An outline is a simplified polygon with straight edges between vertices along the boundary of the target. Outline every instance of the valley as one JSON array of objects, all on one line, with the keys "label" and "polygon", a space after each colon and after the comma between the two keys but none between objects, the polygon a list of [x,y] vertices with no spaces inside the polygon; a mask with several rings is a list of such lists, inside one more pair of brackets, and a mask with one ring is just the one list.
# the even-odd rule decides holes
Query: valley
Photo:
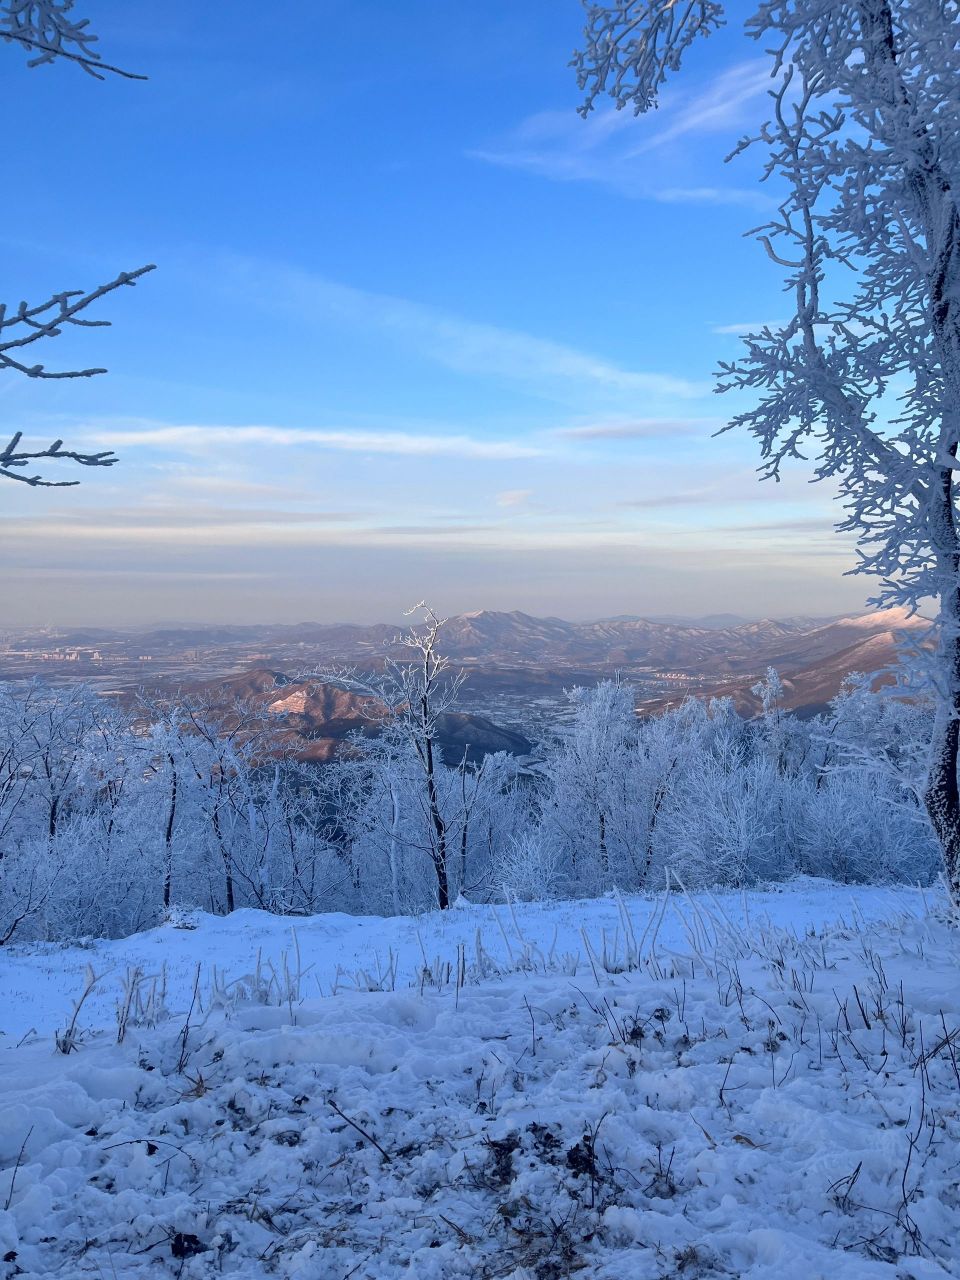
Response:
[{"label": "valley", "polygon": [[[731,696],[740,714],[755,715],[760,705],[751,688],[772,665],[784,682],[786,706],[805,717],[824,708],[851,672],[880,673],[895,662],[898,641],[921,639],[929,623],[898,609],[848,617],[744,620],[725,615],[698,620],[622,617],[583,622],[537,617],[521,612],[478,611],[451,617],[442,630],[442,648],[456,670],[467,674],[460,701],[463,714],[493,722],[501,731],[535,739],[567,713],[566,689],[619,675],[636,688],[639,710],[648,715],[675,705],[687,696]],[[137,629],[69,628],[8,631],[0,638],[0,679],[17,681],[38,677],[57,686],[85,681],[102,693],[128,699],[141,689],[168,692],[221,684],[225,697],[234,698],[247,677],[271,672],[292,683],[346,669],[376,670],[387,656],[399,656],[400,624],[307,623]],[[312,758],[325,758],[329,748],[317,745]],[[317,731],[313,737],[328,740],[342,735]]]}]

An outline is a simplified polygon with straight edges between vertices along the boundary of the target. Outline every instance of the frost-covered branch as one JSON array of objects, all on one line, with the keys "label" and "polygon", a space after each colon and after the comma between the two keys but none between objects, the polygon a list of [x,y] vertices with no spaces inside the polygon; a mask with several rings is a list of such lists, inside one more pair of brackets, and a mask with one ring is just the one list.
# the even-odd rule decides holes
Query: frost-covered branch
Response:
[{"label": "frost-covered branch", "polygon": [[14,310],[0,303],[0,371],[11,369],[33,378],[58,379],[96,376],[107,371],[103,368],[87,368],[78,370],[50,371],[41,363],[30,364],[19,358],[19,353],[38,342],[61,336],[64,327],[69,325],[86,328],[110,326],[110,321],[88,319],[80,314],[95,302],[122,286],[133,286],[140,277],[155,269],[152,263],[131,272],[123,272],[113,280],[91,291],[75,290],[58,293],[41,303],[32,305],[24,301]]},{"label": "frost-covered branch", "polygon": [[[50,371],[41,363],[29,364],[20,354],[37,343],[61,336],[66,325],[86,328],[109,326],[110,321],[88,319],[81,314],[93,303],[122,286],[133,286],[137,279],[155,268],[151,264],[134,271],[122,273],[114,280],[91,291],[65,291],[33,307],[24,301],[12,312],[0,303],[0,371],[13,370],[31,378],[56,379],[90,377],[107,372],[102,368]],[[86,453],[63,448],[63,441],[58,439],[44,448],[22,448],[22,432],[17,431],[0,453],[0,476],[36,487],[72,487],[78,481],[50,481],[37,474],[22,474],[22,469],[39,460],[52,459],[89,467],[105,467],[113,465],[117,460],[112,451]]]},{"label": "frost-covered branch", "polygon": [[62,58],[77,64],[86,72],[98,79],[105,79],[105,73],[115,74],[125,78],[142,80],[147,78],[104,62],[93,46],[99,38],[89,30],[89,19],[74,20],[71,16],[74,0],[4,0],[0,7],[0,38],[8,42],[16,42],[33,54],[27,65],[34,67]]},{"label": "frost-covered branch", "polygon": [[[960,904],[960,531],[956,474],[960,445],[960,205],[956,194],[960,169],[960,5],[954,0],[766,0],[746,22],[747,33],[763,43],[771,58],[770,118],[733,153],[757,146],[765,150],[764,177],[782,196],[774,219],[752,232],[770,258],[784,269],[784,285],[794,304],[790,321],[747,336],[741,358],[721,367],[718,390],[749,394],[753,403],[729,424],[750,432],[760,443],[763,476],[777,480],[786,462],[811,457],[815,479],[833,482],[845,512],[838,527],[858,539],[858,571],[880,580],[876,603],[916,610],[931,597],[939,602],[940,655],[934,680],[939,708],[926,805],[944,851],[951,891]],[[658,89],[697,34],[708,34],[721,23],[721,8],[673,0],[623,1],[589,10],[585,49],[576,60],[579,85],[589,91],[585,111],[601,91],[642,113],[656,105]]]},{"label": "frost-covered branch", "polygon": [[619,110],[630,104],[637,115],[657,105],[658,92],[668,75],[679,68],[683,54],[698,36],[706,36],[723,23],[723,6],[713,0],[619,0],[614,5],[603,6],[584,0],[587,16],[584,48],[576,52],[571,64],[576,70],[579,89],[586,91],[586,97],[579,111],[585,118],[594,107],[596,98],[604,94],[611,96]]},{"label": "frost-covered branch", "polygon": [[63,441],[58,439],[44,449],[21,449],[22,432],[16,432],[7,445],[0,452],[0,476],[27,484],[32,487],[69,487],[77,485],[78,481],[61,480],[57,481],[46,480],[39,475],[21,475],[16,468],[22,468],[37,460],[44,459],[67,460],[82,466],[110,467],[118,460],[112,451],[102,451],[97,453],[87,454],[63,448]]},{"label": "frost-covered branch", "polygon": [[[30,361],[34,344],[61,336],[66,327],[90,328],[110,325],[108,320],[90,319],[83,313],[99,299],[121,287],[134,285],[139,278],[156,268],[151,264],[122,274],[93,290],[64,290],[35,305],[23,301],[13,310],[0,302],[0,372],[12,370],[28,377],[45,380],[90,377],[107,371],[99,367],[51,371],[43,363]],[[75,20],[70,16],[74,0],[2,0],[0,7],[0,39],[18,43],[37,54],[27,65],[36,66],[62,57],[77,63],[100,80],[106,71],[130,75],[102,61],[92,46],[97,37],[88,31],[88,19]],[[22,433],[17,431],[0,454],[0,475],[36,487],[71,487],[77,481],[50,481],[37,474],[23,474],[21,470],[40,458],[70,461],[81,466],[108,467],[116,461],[112,451],[86,453],[64,448],[61,439],[40,450],[21,448]]]}]

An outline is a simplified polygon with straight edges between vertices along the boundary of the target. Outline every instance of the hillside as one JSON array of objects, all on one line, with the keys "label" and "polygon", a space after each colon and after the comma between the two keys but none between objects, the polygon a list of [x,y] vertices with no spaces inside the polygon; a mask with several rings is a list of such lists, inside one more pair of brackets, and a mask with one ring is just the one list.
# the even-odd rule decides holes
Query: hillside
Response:
[{"label": "hillside", "polygon": [[[871,687],[875,689],[893,682],[892,670],[898,663],[898,648],[903,633],[893,630],[881,630],[863,635],[850,625],[850,619],[824,629],[827,634],[820,637],[814,635],[807,651],[795,648],[775,654],[770,662],[779,672],[784,690],[783,706],[804,717],[824,712],[849,675],[856,673],[873,676]],[[718,682],[709,689],[709,696],[730,697],[739,713],[747,717],[759,715],[762,700],[752,691],[758,679],[753,675],[744,679]],[[645,699],[640,706],[645,713],[651,714],[675,705],[680,700],[679,696]],[[814,661],[797,668],[794,664],[802,658],[809,659],[814,654]],[[833,645],[842,640],[853,640],[843,648],[835,649]]]},{"label": "hillside", "polygon": [[483,612],[451,618],[442,632],[444,652],[459,660],[521,662],[546,666],[559,660],[608,667],[619,662],[698,673],[776,665],[788,670],[811,666],[870,637],[895,631],[913,632],[924,629],[928,623],[901,610],[888,610],[828,621],[799,618],[785,620],[763,619],[723,626],[629,618],[573,623],[554,618],[542,619],[522,613]]},{"label": "hillside", "polygon": [[[261,710],[263,724],[269,724],[297,759],[325,762],[334,757],[352,732],[376,737],[387,713],[385,707],[374,699],[313,679],[294,679],[282,672],[262,668],[212,680],[195,682],[181,686],[184,693],[202,699],[215,715],[228,722],[238,702]],[[454,712],[440,716],[438,740],[446,763],[459,764],[466,752],[468,760],[476,763],[486,755],[500,751],[522,756],[530,752],[531,744],[517,732],[502,728],[483,716]]]}]

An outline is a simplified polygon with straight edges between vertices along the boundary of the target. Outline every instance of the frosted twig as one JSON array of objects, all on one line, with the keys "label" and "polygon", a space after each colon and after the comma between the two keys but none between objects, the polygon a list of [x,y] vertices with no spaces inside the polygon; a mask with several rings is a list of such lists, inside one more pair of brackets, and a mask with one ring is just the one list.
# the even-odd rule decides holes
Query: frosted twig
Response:
[{"label": "frosted twig", "polygon": [[27,1132],[19,1150],[14,1167],[12,1171],[10,1184],[7,1197],[4,1206],[4,1212],[10,1211],[16,1180],[26,1147],[35,1126],[31,1125]]}]

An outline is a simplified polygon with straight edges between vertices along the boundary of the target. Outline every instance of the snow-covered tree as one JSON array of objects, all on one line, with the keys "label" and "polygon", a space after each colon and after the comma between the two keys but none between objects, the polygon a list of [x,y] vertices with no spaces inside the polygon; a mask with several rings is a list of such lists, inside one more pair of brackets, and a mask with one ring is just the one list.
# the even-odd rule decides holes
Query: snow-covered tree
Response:
[{"label": "snow-covered tree", "polygon": [[[781,202],[775,216],[754,234],[781,267],[794,304],[789,322],[746,337],[743,357],[722,369],[720,389],[750,393],[755,403],[731,422],[759,439],[766,475],[777,479],[784,464],[813,451],[817,478],[835,483],[846,512],[840,527],[858,535],[860,572],[879,576],[878,602],[916,608],[928,597],[938,601],[938,658],[932,673],[937,712],[925,787],[925,805],[941,846],[949,892],[960,905],[960,552],[957,493],[960,432],[960,6],[953,0],[768,0],[747,20],[746,31],[771,52],[771,117],[738,151],[756,142],[766,150],[765,173]],[[588,4],[586,44],[575,60],[586,115],[602,93],[640,113],[656,105],[660,88],[693,41],[716,30],[733,6],[706,0],[620,0],[613,4]]]},{"label": "snow-covered tree", "polygon": [[445,621],[423,603],[408,612],[422,614],[422,623],[397,637],[393,646],[402,656],[386,655],[382,670],[376,673],[336,672],[331,674],[338,683],[371,699],[374,706],[386,710],[389,732],[384,741],[402,743],[403,753],[415,764],[421,785],[417,791],[426,818],[425,849],[435,872],[437,905],[442,911],[451,905],[451,864],[457,848],[451,839],[446,806],[442,804],[441,787],[442,756],[439,740],[440,718],[454,706],[464,677],[453,673],[449,661],[440,649],[440,635]]},{"label": "snow-covered tree", "polygon": [[662,822],[661,837],[669,853],[669,864],[687,885],[721,883],[739,886],[758,879],[787,878],[797,867],[784,859],[784,841],[777,838],[780,815],[778,778],[773,764],[763,755],[744,758],[728,744],[716,752],[704,752],[696,761],[696,768],[686,771],[678,780],[673,800]]},{"label": "snow-covered tree", "polygon": [[273,909],[279,887],[287,878],[278,866],[287,837],[286,791],[281,785],[285,770],[284,749],[274,729],[258,709],[240,701],[226,708],[199,694],[175,698],[152,731],[156,736],[154,764],[163,791],[165,878],[176,873],[176,852],[171,842],[180,831],[177,848],[189,843],[193,864],[187,882],[196,898],[216,910],[232,911],[241,905]]},{"label": "snow-covered tree", "polygon": [[386,913],[417,912],[439,906],[434,805],[442,820],[445,836],[448,906],[462,896],[482,900],[502,894],[502,853],[517,835],[530,827],[528,788],[523,785],[516,759],[505,753],[494,753],[473,764],[465,753],[454,766],[435,759],[433,802],[425,780],[422,758],[404,730],[395,723],[386,725],[376,737],[356,734],[341,757],[322,769],[319,785],[335,804],[344,860],[349,864],[355,902],[363,909]]},{"label": "snow-covered tree", "polygon": [[919,812],[923,806],[931,732],[934,716],[930,700],[919,696],[901,697],[896,689],[873,692],[870,677],[853,673],[832,702],[829,725],[813,745],[821,751],[823,775],[851,769],[858,774],[869,774],[911,796]]},{"label": "snow-covered tree", "polygon": [[539,773],[544,780],[543,821],[546,839],[561,848],[568,886],[588,895],[617,885],[637,885],[642,879],[643,842],[640,834],[645,824],[638,803],[641,790],[636,776],[640,759],[634,689],[617,679],[602,681],[592,688],[575,688],[568,692],[572,715],[560,728],[555,741],[546,745]]},{"label": "snow-covered tree", "polygon": [[150,828],[142,797],[143,758],[138,738],[130,733],[129,718],[114,704],[82,686],[54,691],[36,682],[15,693],[5,687],[0,698],[0,922],[0,941],[48,931],[57,936],[125,933],[154,921],[156,898],[148,851],[143,847]]},{"label": "snow-covered tree", "polygon": [[[323,764],[291,759],[259,709],[223,707],[195,696],[146,699],[131,712],[85,688],[51,689],[38,682],[0,690],[0,947],[9,942],[127,934],[158,923],[165,911],[185,907],[221,912],[244,907],[298,914],[333,911],[411,914],[438,907],[435,831],[421,757],[401,726],[391,722],[378,736],[357,735],[339,759]],[[922,811],[921,764],[932,722],[929,708],[852,685],[824,718],[804,722],[781,710],[774,740],[763,721],[743,721],[728,700],[689,701],[662,716],[636,720],[628,690],[613,682],[575,696],[573,725],[540,748],[540,769],[525,770],[508,754],[487,755],[481,763],[434,761],[435,800],[446,832],[448,894],[483,901],[649,888],[671,868],[685,884],[748,884],[801,872],[848,881],[931,881],[938,863],[937,844]]]}]

